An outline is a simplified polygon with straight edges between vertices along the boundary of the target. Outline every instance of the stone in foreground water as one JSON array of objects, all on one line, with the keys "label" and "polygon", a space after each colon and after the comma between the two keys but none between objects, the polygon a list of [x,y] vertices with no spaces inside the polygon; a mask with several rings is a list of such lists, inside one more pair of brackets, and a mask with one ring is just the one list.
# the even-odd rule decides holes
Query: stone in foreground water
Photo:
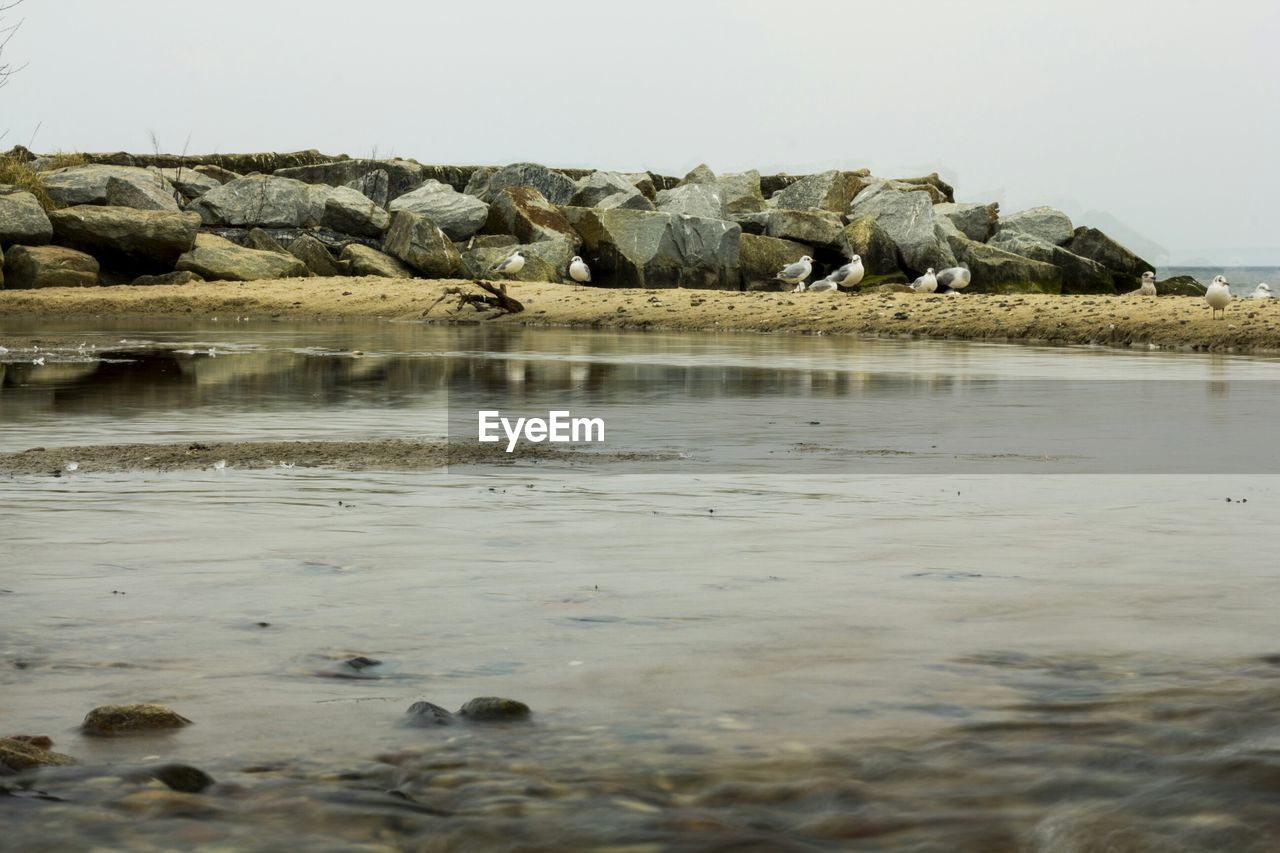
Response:
[{"label": "stone in foreground water", "polygon": [[459,715],[474,721],[495,721],[520,720],[528,718],[531,713],[530,708],[523,703],[516,700],[497,697],[477,697],[468,702],[458,711]]},{"label": "stone in foreground water", "polygon": [[103,705],[89,712],[81,727],[84,734],[105,736],[177,729],[190,724],[190,720],[178,714],[168,707],[156,704]]}]

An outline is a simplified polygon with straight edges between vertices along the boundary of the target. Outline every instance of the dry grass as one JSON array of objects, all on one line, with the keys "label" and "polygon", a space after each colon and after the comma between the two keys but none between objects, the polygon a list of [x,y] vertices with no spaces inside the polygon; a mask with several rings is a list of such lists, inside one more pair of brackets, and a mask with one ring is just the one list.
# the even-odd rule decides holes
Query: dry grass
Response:
[{"label": "dry grass", "polygon": [[42,157],[45,172],[65,167],[87,165],[89,161],[85,154],[75,152],[56,152]]},{"label": "dry grass", "polygon": [[[46,210],[53,210],[58,206],[48,195],[39,176],[32,163],[25,160],[17,154],[11,152],[0,156],[0,184],[10,184],[34,195]],[[45,171],[71,166],[84,165],[88,163],[87,157],[81,153],[58,152],[42,158]]]}]

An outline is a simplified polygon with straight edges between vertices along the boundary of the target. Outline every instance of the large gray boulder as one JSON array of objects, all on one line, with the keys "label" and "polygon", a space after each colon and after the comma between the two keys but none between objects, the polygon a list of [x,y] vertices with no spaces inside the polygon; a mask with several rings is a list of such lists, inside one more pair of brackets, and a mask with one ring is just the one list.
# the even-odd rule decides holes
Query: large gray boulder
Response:
[{"label": "large gray boulder", "polygon": [[393,278],[414,278],[414,271],[397,259],[375,249],[356,243],[351,243],[341,250],[340,260],[347,264],[351,276],[371,276]]},{"label": "large gray boulder", "polygon": [[702,163],[689,171],[680,181],[678,186],[695,185],[693,184],[714,185],[718,179],[716,175],[707,164]]},{"label": "large gray boulder", "polygon": [[565,205],[569,203],[576,189],[575,182],[562,172],[535,163],[517,163],[502,168],[481,179],[479,171],[472,176],[476,183],[468,182],[465,192],[476,195],[486,202],[493,203],[501,191],[508,188],[521,187],[533,188],[554,205]]},{"label": "large gray boulder", "polygon": [[769,205],[774,208],[789,209],[803,209],[818,208],[842,214],[848,211],[852,201],[866,184],[865,172],[831,171],[805,176],[775,193],[769,200]]},{"label": "large gray boulder", "polygon": [[92,256],[76,250],[59,246],[33,246],[15,245],[9,247],[4,256],[5,277],[3,282],[6,289],[28,289],[32,288],[97,286],[98,282],[99,264]]},{"label": "large gray boulder", "polygon": [[1058,268],[1061,275],[1062,293],[1115,293],[1116,289],[1112,274],[1100,264],[1075,254],[1064,248],[1026,234],[1001,230],[988,244],[992,247],[1037,261],[1050,264]]},{"label": "large gray boulder", "polygon": [[999,203],[985,204],[944,202],[934,205],[934,214],[946,218],[963,234],[970,239],[980,242],[986,242],[995,232],[999,219]]},{"label": "large gray boulder", "polygon": [[572,245],[564,240],[545,240],[538,242],[498,247],[476,246],[462,253],[462,257],[465,274],[471,278],[493,278],[491,270],[517,249],[524,253],[526,262],[520,273],[515,276],[515,281],[566,282],[567,269],[574,252]]},{"label": "large gray boulder", "polygon": [[215,180],[219,185],[228,183],[233,180],[242,177],[243,175],[215,164],[199,164],[192,167],[192,171]]},{"label": "large gray boulder", "polygon": [[580,238],[558,208],[534,188],[522,185],[504,188],[496,193],[490,206],[488,217],[484,229],[488,234],[513,234],[523,243],[562,239],[576,246],[581,244]]},{"label": "large gray boulder", "polygon": [[1108,236],[1100,230],[1083,226],[1075,230],[1067,247],[1074,253],[1091,260],[1121,276],[1117,283],[1127,285],[1131,279],[1139,279],[1143,272],[1156,270],[1154,266]]},{"label": "large gray boulder", "polygon": [[761,190],[761,179],[758,171],[751,170],[743,173],[728,173],[719,175],[713,185],[723,200],[724,212],[726,216],[764,211],[768,208]]},{"label": "large gray boulder", "polygon": [[290,243],[287,249],[289,253],[303,262],[311,273],[317,276],[324,276],[328,277],[342,275],[342,271],[324,244],[309,234],[302,234]]},{"label": "large gray boulder", "polygon": [[778,290],[791,287],[778,281],[775,275],[785,266],[795,262],[803,256],[813,254],[812,247],[789,240],[745,233],[740,236],[739,265],[743,290]]},{"label": "large gray boulder", "polygon": [[637,185],[626,176],[616,172],[596,171],[578,180],[569,205],[581,207],[622,208],[646,210],[653,210],[653,204]]},{"label": "large gray boulder", "polygon": [[318,194],[325,199],[320,225],[342,233],[370,237],[380,237],[390,225],[390,214],[359,191],[345,186],[317,188]]},{"label": "large gray boulder", "polygon": [[908,192],[881,185],[859,193],[852,205],[850,213],[851,218],[870,216],[897,246],[900,263],[905,272],[919,274],[929,267],[939,270],[956,265],[957,260],[944,233],[939,228],[930,197],[922,192]]},{"label": "large gray boulder", "polygon": [[188,209],[198,213],[206,224],[215,225],[280,227],[303,227],[319,225],[324,216],[326,195],[315,192],[311,185],[295,179],[256,174],[233,180],[217,188],[209,190],[190,204]]},{"label": "large gray boulder", "polygon": [[78,205],[108,205],[108,183],[113,179],[127,184],[136,191],[135,198],[145,199],[146,209],[179,211],[179,205],[175,197],[175,188],[161,173],[149,169],[127,166],[97,165],[68,166],[49,172],[41,173],[40,178],[49,197],[58,205],[64,207]]},{"label": "large gray boulder", "polygon": [[221,186],[224,182],[213,176],[190,167],[176,168],[167,168],[151,167],[149,171],[157,172],[175,188],[185,199],[190,200],[198,197],[209,190]]},{"label": "large gray boulder", "polygon": [[308,276],[309,272],[304,262],[290,255],[238,246],[230,241],[212,234],[199,234],[192,249],[180,256],[176,263],[176,270],[186,270],[196,273],[207,280],[247,281]]},{"label": "large gray boulder", "polygon": [[33,194],[22,191],[0,193],[0,246],[7,246],[15,244],[32,245],[41,245],[49,243],[53,235],[53,229],[46,212]]},{"label": "large gray boulder", "polygon": [[108,207],[80,205],[50,212],[49,218],[58,242],[80,248],[97,249],[160,261],[171,261],[192,248],[200,225],[200,217],[190,212],[155,211],[123,207]]},{"label": "large gray boulder", "polygon": [[999,224],[999,233],[1022,234],[1056,245],[1063,245],[1072,239],[1074,231],[1070,218],[1063,212],[1052,207],[1042,206],[1015,213],[1002,218]]},{"label": "large gray boulder", "polygon": [[856,217],[842,230],[837,242],[839,248],[846,259],[857,253],[862,260],[867,278],[889,275],[899,272],[896,245],[871,216]]},{"label": "large gray boulder", "polygon": [[987,293],[1024,292],[1060,293],[1062,289],[1062,274],[1058,267],[1008,252],[995,246],[970,240],[948,223],[943,226],[958,263],[970,269],[973,280],[966,292]]},{"label": "large gray boulder", "polygon": [[623,209],[597,209],[565,207],[563,211],[583,240],[583,254],[592,259],[593,276],[597,283],[613,286],[640,287],[676,287],[738,289],[740,283],[739,262],[740,226],[723,220]]},{"label": "large gray boulder", "polygon": [[779,208],[763,214],[765,227],[763,232],[767,236],[790,240],[814,246],[836,247],[844,226],[841,217],[837,214],[826,210],[815,208],[804,210]]},{"label": "large gray boulder", "polygon": [[384,237],[383,248],[386,253],[398,259],[427,278],[454,278],[462,271],[461,257],[456,247],[432,220],[407,210],[399,210],[393,215],[391,226]]},{"label": "large gray boulder", "polygon": [[[893,179],[893,183],[897,185],[914,185],[918,187],[928,187],[931,196],[935,197],[935,203],[945,203],[954,202],[954,190],[952,186],[940,178],[936,171],[925,176]],[[936,194],[932,191],[936,189]]]},{"label": "large gray boulder", "polygon": [[674,189],[659,191],[656,196],[656,206],[658,210],[667,213],[717,219],[723,219],[725,215],[723,198],[713,183],[684,183]]},{"label": "large gray boulder", "polygon": [[379,181],[375,174],[380,171],[387,175],[386,199],[390,202],[420,185],[424,179],[424,167],[416,162],[397,159],[384,160],[366,159],[350,159],[312,165],[303,165],[278,169],[273,173],[276,177],[293,179],[309,184],[335,187],[348,186],[364,192],[357,184],[366,180]]},{"label": "large gray boulder", "polygon": [[342,185],[356,190],[378,205],[385,208],[388,204],[390,191],[390,178],[388,172],[384,169],[377,169],[371,172],[354,178]]},{"label": "large gray boulder", "polygon": [[474,196],[458,192],[450,185],[434,180],[428,180],[420,187],[393,200],[390,204],[390,211],[406,210],[431,219],[453,241],[465,240],[477,233],[488,219],[489,206]]}]

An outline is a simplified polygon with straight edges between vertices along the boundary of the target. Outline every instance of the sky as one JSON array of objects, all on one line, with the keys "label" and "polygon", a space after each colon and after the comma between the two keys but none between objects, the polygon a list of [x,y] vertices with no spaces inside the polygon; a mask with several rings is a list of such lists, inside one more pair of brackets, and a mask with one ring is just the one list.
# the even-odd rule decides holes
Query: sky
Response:
[{"label": "sky", "polygon": [[1280,6],[1275,0],[1012,2],[777,0],[645,0],[644,4],[575,0],[449,2],[220,0],[213,6],[181,0],[26,0],[6,17],[23,21],[3,60],[26,65],[0,93],[0,148],[20,143],[39,151],[151,151],[153,132],[164,151],[198,153],[317,148],[327,153],[411,157],[427,164],[502,164],[518,161],[681,175],[702,161],[720,172],[757,168],[764,172],[866,167],[885,178],[939,172],[954,184],[960,201],[999,201],[1004,214],[1045,203],[1063,208],[1079,223],[1102,227],[1156,263],[1280,264],[1279,158]]}]

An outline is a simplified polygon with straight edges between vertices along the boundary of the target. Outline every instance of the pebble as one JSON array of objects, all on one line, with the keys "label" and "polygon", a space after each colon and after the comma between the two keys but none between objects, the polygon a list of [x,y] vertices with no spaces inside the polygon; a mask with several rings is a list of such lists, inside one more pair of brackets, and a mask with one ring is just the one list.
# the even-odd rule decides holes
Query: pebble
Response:
[{"label": "pebble", "polygon": [[458,715],[473,721],[483,721],[483,722],[527,719],[531,713],[531,709],[525,704],[516,700],[497,697],[477,697],[469,701],[459,710]]},{"label": "pebble", "polygon": [[176,729],[191,724],[191,721],[165,706],[156,704],[102,705],[89,712],[80,728],[85,734],[105,736],[138,733]]}]

